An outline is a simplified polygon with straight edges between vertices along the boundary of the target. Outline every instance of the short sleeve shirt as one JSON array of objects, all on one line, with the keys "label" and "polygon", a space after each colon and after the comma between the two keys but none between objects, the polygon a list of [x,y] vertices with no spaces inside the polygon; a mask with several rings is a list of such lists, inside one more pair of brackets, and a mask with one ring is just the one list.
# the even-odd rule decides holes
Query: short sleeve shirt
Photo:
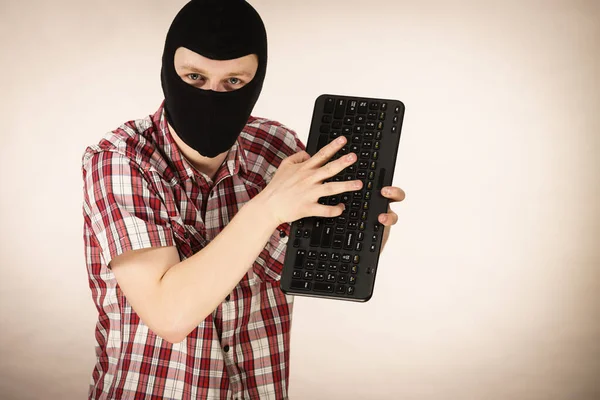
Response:
[{"label": "short sleeve shirt", "polygon": [[[276,229],[246,274],[226,299],[180,343],[172,344],[153,333],[139,318],[120,289],[109,265],[113,258],[129,250],[161,246],[176,246],[181,260],[188,258],[203,248],[214,239],[244,205],[267,185],[283,159],[306,148],[294,132],[276,121],[254,117],[250,118],[213,180],[193,168],[181,154],[170,132],[165,118],[163,102],[155,113],[144,118],[129,121],[107,134],[96,144],[87,147],[82,157],[84,236],[85,257],[92,297],[98,312],[96,328],[96,364],[93,370],[89,392],[89,399],[154,398],[163,399],[285,399],[288,395],[290,329],[293,297],[284,295],[279,284],[290,227],[286,222]],[[224,254],[223,268],[227,268],[227,258]]]}]

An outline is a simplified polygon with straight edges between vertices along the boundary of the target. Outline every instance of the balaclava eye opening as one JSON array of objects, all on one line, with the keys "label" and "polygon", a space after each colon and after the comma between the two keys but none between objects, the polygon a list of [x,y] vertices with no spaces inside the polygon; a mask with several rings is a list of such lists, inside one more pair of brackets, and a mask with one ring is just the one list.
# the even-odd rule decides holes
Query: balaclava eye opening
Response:
[{"label": "balaclava eye opening", "polygon": [[[266,73],[267,55],[267,39],[265,27],[259,15],[245,0],[192,0],[181,9],[174,19],[167,34],[162,60],[161,82],[165,100],[165,113],[167,120],[177,134],[186,144],[206,157],[215,157],[231,148],[244,127],[261,92]],[[175,51],[180,47],[184,47],[205,57],[215,60],[230,60],[253,54],[258,55],[258,65],[256,73],[252,80],[239,89],[227,92],[218,92],[197,88],[185,82],[176,72],[174,64]]]}]

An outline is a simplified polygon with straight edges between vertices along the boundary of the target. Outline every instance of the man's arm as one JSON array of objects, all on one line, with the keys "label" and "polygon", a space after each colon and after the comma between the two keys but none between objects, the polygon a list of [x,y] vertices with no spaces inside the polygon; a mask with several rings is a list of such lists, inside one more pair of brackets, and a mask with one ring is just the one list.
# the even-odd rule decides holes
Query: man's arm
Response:
[{"label": "man's arm", "polygon": [[180,262],[178,251],[175,247],[157,247],[126,252],[114,258],[110,264],[117,281],[134,310],[151,330],[169,342],[180,342],[228,295],[247,272],[278,225],[277,221],[269,215],[260,196],[256,196],[242,208],[224,229],[211,243],[188,259]]}]

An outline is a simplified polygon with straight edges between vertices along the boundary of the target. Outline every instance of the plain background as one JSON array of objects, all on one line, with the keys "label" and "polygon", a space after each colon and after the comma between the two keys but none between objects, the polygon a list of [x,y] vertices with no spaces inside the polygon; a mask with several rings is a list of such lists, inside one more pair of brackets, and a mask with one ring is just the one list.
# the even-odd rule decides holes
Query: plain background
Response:
[{"label": "plain background", "polygon": [[[271,44],[266,84],[253,114],[275,119],[293,128],[305,142],[315,98],[324,92],[401,99],[407,107],[394,183],[407,191],[406,200],[393,207],[401,217],[381,258],[374,298],[365,304],[297,298],[293,324],[290,390],[292,399],[441,399],[600,400],[600,1],[528,1],[256,0],[251,2],[265,20]],[[159,74],[164,35],[184,1],[115,0],[100,2],[30,0],[0,3],[0,37],[2,41],[0,179],[2,191],[0,213],[1,281],[0,399],[85,399],[95,358],[93,349],[96,312],[91,299],[83,257],[81,156],[85,147],[124,122],[153,113],[162,101]]]}]

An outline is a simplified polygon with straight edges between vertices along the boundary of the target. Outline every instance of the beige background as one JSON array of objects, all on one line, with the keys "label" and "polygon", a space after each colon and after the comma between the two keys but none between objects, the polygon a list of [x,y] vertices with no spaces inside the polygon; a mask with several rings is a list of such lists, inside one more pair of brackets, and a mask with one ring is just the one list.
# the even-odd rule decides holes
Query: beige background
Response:
[{"label": "beige background", "polygon": [[[406,190],[407,200],[393,208],[401,215],[383,254],[374,298],[365,304],[297,298],[294,320],[290,390],[293,399],[454,399],[600,400],[600,2],[595,0],[466,2],[398,0],[349,1],[345,0],[253,0],[253,4],[265,19],[270,39],[270,60],[265,88],[254,112],[293,127],[305,142],[315,97],[324,92],[402,99],[407,109],[394,183]],[[116,0],[101,2],[31,0],[0,3],[0,38],[2,42],[0,175],[1,189],[0,261],[1,281],[0,399],[83,399],[94,363],[94,312],[83,259],[80,158],[84,148],[125,121],[153,113],[162,101],[159,73],[164,34],[183,1]]]}]

